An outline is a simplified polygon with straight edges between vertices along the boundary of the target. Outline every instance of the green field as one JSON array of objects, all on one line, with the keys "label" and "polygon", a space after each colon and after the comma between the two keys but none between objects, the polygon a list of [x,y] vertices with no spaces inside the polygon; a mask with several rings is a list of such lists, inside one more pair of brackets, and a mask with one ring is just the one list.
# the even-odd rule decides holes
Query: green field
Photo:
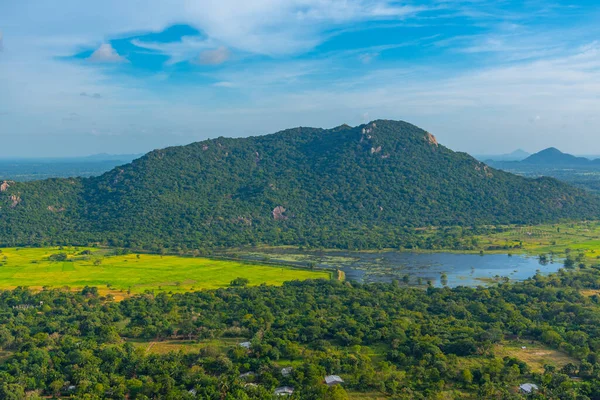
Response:
[{"label": "green field", "polygon": [[[21,286],[39,289],[43,287],[68,287],[78,289],[88,286],[95,286],[104,294],[110,293],[119,298],[128,293],[142,293],[147,290],[175,292],[203,289],[212,289],[229,286],[231,281],[239,277],[248,279],[250,285],[268,284],[279,285],[285,281],[311,279],[330,278],[329,272],[252,264],[232,261],[143,254],[111,255],[113,251],[108,249],[80,248],[69,247],[60,249],[56,247],[50,248],[8,248],[0,249],[0,289],[10,289]],[[50,261],[50,255],[67,254],[67,261]],[[80,254],[86,250],[92,254]]]},{"label": "green field", "polygon": [[[583,252],[589,261],[597,261],[600,257],[600,222],[596,221],[590,222],[569,223],[518,227],[505,227],[502,232],[478,236],[479,244],[482,249],[495,246],[506,246],[510,247],[521,244],[523,249],[516,249],[512,252],[521,252],[533,255],[546,254],[553,254],[564,257],[568,248],[573,253]],[[498,252],[506,253],[506,250],[499,250]]]},{"label": "green field", "polygon": [[545,365],[553,365],[559,369],[569,363],[573,363],[577,364],[577,360],[560,351],[544,345],[541,343],[524,340],[522,341],[507,341],[501,344],[496,344],[494,348],[495,355],[501,358],[507,356],[515,358],[525,362],[535,373],[543,373]]}]

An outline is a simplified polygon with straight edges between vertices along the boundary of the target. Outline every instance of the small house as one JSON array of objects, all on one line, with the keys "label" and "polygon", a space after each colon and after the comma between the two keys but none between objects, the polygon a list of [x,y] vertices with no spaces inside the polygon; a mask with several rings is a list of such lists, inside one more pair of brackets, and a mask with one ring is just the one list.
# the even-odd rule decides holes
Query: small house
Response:
[{"label": "small house", "polygon": [[330,375],[325,377],[325,383],[329,386],[337,385],[340,384],[344,383],[344,382],[341,377],[340,377],[336,375]]},{"label": "small house", "polygon": [[251,347],[251,342],[247,341],[245,342],[238,343],[240,344],[238,345],[247,349],[250,349]]},{"label": "small house", "polygon": [[519,387],[522,393],[527,394],[532,394],[533,392],[538,390],[538,386],[536,384],[530,383],[526,383],[519,386]]},{"label": "small house", "polygon": [[292,367],[284,367],[286,368],[282,368],[281,371],[282,376],[286,377],[290,375],[292,373],[293,369]]},{"label": "small house", "polygon": [[279,396],[289,396],[293,394],[294,393],[294,389],[293,387],[285,386],[283,387],[279,387],[275,389],[274,394],[274,395]]}]

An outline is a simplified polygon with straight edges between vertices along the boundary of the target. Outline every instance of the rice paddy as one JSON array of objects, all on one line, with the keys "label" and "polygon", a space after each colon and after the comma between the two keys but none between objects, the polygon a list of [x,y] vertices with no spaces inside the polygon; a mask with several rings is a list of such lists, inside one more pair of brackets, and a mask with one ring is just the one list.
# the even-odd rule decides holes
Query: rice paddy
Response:
[{"label": "rice paddy", "polygon": [[284,281],[312,279],[330,279],[330,272],[304,269],[246,263],[235,261],[147,254],[135,254],[113,255],[114,251],[109,249],[67,247],[63,248],[49,247],[47,248],[8,248],[0,249],[0,289],[10,289],[21,286],[39,289],[46,287],[59,288],[66,287],[75,290],[88,286],[98,287],[101,293],[106,294],[110,293],[118,297],[148,291],[183,292],[192,290],[226,288],[235,278],[244,278],[248,280],[248,285],[281,285]]}]

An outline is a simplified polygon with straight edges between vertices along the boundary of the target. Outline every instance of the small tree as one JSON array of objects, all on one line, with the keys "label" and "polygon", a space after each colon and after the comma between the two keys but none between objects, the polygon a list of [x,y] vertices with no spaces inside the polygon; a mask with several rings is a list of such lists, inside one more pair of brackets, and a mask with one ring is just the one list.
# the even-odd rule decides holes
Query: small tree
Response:
[{"label": "small tree", "polygon": [[235,287],[244,287],[248,285],[249,284],[249,280],[247,278],[243,278],[239,277],[230,282],[230,286]]},{"label": "small tree", "polygon": [[65,261],[69,258],[68,257],[66,253],[59,253],[57,254],[53,254],[49,256],[49,260],[52,261]]},{"label": "small tree", "polygon": [[575,265],[575,261],[570,255],[565,259],[564,263],[564,267],[567,268],[573,268]]}]

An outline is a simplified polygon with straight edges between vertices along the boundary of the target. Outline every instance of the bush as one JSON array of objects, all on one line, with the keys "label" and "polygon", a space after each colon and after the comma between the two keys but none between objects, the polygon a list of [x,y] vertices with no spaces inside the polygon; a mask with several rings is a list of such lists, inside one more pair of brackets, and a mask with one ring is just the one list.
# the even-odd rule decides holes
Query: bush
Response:
[{"label": "bush", "polygon": [[243,278],[239,277],[230,282],[230,286],[235,287],[243,287],[248,285],[249,284],[249,280],[247,278]]},{"label": "bush", "polygon": [[49,260],[52,261],[67,261],[68,257],[66,253],[60,253],[56,254],[53,254],[49,256]]}]

